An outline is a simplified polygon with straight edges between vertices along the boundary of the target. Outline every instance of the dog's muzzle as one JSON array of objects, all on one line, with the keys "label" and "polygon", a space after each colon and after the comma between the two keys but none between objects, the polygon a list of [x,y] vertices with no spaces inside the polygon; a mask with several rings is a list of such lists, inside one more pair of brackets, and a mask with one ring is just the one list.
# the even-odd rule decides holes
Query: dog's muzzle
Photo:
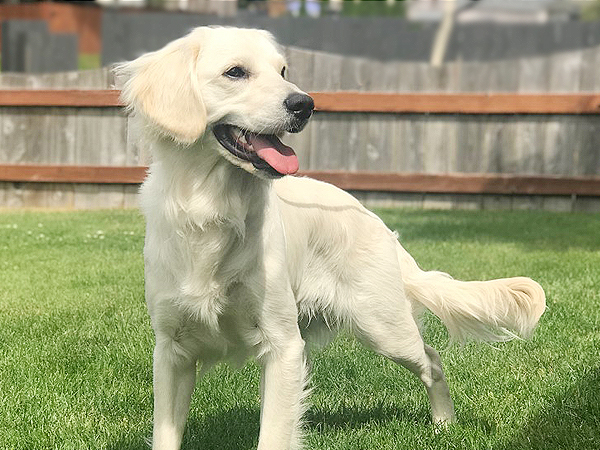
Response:
[{"label": "dog's muzzle", "polygon": [[234,125],[226,123],[217,124],[213,128],[214,135],[223,148],[239,160],[249,162],[256,168],[271,178],[275,178],[296,173],[299,167],[298,159],[293,149],[282,143],[279,137],[284,131],[292,133],[300,132],[305,126],[312,115],[314,108],[314,100],[309,96],[302,93],[295,93],[288,96],[283,103],[288,115],[284,130],[259,133],[248,130],[244,130]]},{"label": "dog's muzzle", "polygon": [[301,131],[306,125],[314,110],[314,100],[308,95],[301,93],[295,93],[288,96],[284,101],[284,105],[286,109],[291,116],[292,117],[290,125],[287,131],[294,133]]},{"label": "dog's muzzle", "polygon": [[272,178],[276,178],[295,173],[298,169],[298,160],[296,155],[292,148],[284,145],[276,134],[261,134],[245,131],[235,126],[226,124],[218,124],[213,127],[213,131],[214,135],[220,144],[234,156],[238,159],[249,162],[257,169]]}]

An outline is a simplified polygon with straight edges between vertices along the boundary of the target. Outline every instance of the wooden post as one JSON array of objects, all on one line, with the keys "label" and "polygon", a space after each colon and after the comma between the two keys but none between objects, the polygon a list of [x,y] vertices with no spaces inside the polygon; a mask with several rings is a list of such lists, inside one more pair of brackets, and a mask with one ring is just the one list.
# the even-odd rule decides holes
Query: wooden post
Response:
[{"label": "wooden post", "polygon": [[279,17],[285,15],[287,9],[286,6],[286,0],[268,0],[267,6],[268,12],[269,17]]},{"label": "wooden post", "polygon": [[456,0],[445,0],[445,9],[444,16],[437,31],[434,42],[430,62],[433,67],[440,67],[444,61],[447,48],[451,35],[454,23],[456,4]]}]

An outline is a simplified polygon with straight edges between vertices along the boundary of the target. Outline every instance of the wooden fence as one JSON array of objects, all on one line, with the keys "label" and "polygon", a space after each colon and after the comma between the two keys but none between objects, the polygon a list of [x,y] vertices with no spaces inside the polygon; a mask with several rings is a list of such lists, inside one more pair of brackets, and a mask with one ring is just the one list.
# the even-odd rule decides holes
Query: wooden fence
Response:
[{"label": "wooden fence", "polygon": [[[600,210],[600,139],[598,129],[600,122],[600,77],[596,77],[596,61],[600,62],[600,49],[591,49],[541,58],[490,63],[452,63],[438,69],[419,63],[387,63],[288,49],[292,80],[314,95],[318,111],[306,131],[287,139],[298,152],[303,172],[335,183],[373,202],[419,206],[483,208],[491,207]],[[7,207],[122,207],[135,205],[135,193],[148,159],[144,145],[135,142],[128,118],[122,112],[109,70],[45,76],[0,75],[0,205]]]}]

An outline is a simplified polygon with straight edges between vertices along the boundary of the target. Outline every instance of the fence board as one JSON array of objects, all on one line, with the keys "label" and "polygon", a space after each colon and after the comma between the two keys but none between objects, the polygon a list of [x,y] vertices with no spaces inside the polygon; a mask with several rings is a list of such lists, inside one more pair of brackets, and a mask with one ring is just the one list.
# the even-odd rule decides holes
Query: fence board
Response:
[{"label": "fence board", "polygon": [[[342,81],[331,81],[328,88],[335,92],[310,92],[315,101],[315,111],[332,112],[396,113],[492,115],[519,114],[536,114],[545,115],[600,114],[600,94],[596,93],[412,93],[362,92],[351,89],[363,84],[351,75],[336,74],[333,78],[341,76]],[[119,98],[120,91],[112,89],[86,90],[60,89],[56,90],[38,89],[11,89],[0,91],[0,106],[9,107],[71,107],[116,108],[124,107]],[[573,89],[578,87],[577,78],[568,78],[561,81],[552,81],[550,85],[551,90],[556,85],[564,86],[567,82],[575,82]]]},{"label": "fence board", "polygon": [[[299,176],[308,176],[332,183],[344,189],[363,191],[476,194],[560,195],[600,196],[600,176],[575,177],[526,176],[497,174],[437,174],[372,172],[320,171],[304,171]],[[0,165],[0,182],[98,184],[139,185],[145,177],[148,167],[104,166],[12,165]]]},{"label": "fence board", "polygon": [[317,111],[343,112],[403,113],[454,114],[481,114],[485,115],[498,114],[600,114],[600,94],[582,93],[560,94],[470,93],[453,94],[449,93],[398,93],[400,94],[355,92],[312,92],[315,102]]},{"label": "fence board", "polygon": [[61,165],[9,165],[4,164],[0,166],[0,181],[21,182],[66,183],[114,184],[138,184],[143,181],[147,168],[143,167],[92,166],[78,165],[65,166]]},{"label": "fence board", "polygon": [[36,89],[26,90],[0,90],[0,106],[61,107],[121,107],[123,106],[119,99],[119,91],[115,90],[84,90],[62,89],[58,90]]},{"label": "fence board", "polygon": [[[547,121],[538,117],[530,117],[525,120],[521,121],[517,124],[515,140],[516,150],[516,156],[520,159],[519,171],[526,173],[544,173],[544,142],[547,125]],[[519,92],[543,92],[548,90],[549,76],[550,71],[548,58],[533,58],[519,61],[520,67]]]},{"label": "fence board", "polygon": [[[600,175],[600,82],[596,73],[596,61],[600,61],[600,47],[544,57],[487,63],[457,61],[436,69],[422,63],[372,61],[364,58],[348,58],[287,48],[290,80],[314,95],[318,111],[305,131],[285,138],[297,151],[303,171],[351,170],[358,174],[377,172],[419,173],[429,175],[469,173],[476,175],[513,173],[517,175],[539,176],[547,174],[571,178]],[[110,71],[104,70],[37,76],[0,75],[0,163],[134,167],[149,163],[148,143],[134,139],[134,119],[124,116]],[[583,203],[548,194],[520,192],[518,199],[487,192],[484,199],[477,193],[446,197],[439,193],[411,193],[405,200],[411,204],[446,206],[461,208],[503,206],[513,208],[557,207],[584,208]],[[27,200],[42,202],[58,201],[72,204],[91,205],[97,196],[108,195],[109,202],[129,203],[134,193],[116,187],[87,189],[78,183],[54,183],[53,193],[43,196],[33,188],[11,189],[12,204]],[[59,187],[71,190],[60,198]],[[136,190],[135,184],[123,184],[130,190]],[[351,90],[355,92],[329,92],[336,89]],[[382,200],[385,196],[373,194],[373,198]]]},{"label": "fence board", "polygon": [[[363,158],[369,145],[371,145],[367,131],[368,127],[369,116],[362,113],[346,115],[343,121],[338,124],[340,132],[338,135],[340,139],[340,144],[346,146],[346,150],[342,155],[343,166],[346,170],[355,171],[364,166]],[[365,74],[369,68],[362,60],[356,59],[342,58],[340,68],[339,86],[338,90],[345,91],[361,91],[364,87],[364,79],[369,76],[370,79],[370,74]],[[345,135],[348,139],[348,143],[343,142]]]}]

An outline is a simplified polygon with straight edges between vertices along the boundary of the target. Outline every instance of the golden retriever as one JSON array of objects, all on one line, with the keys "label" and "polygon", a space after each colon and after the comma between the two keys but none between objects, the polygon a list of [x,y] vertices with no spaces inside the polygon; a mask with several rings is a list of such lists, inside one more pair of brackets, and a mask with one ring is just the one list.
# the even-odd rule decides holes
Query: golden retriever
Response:
[{"label": "golden retriever", "polygon": [[240,362],[255,356],[262,367],[259,450],[299,449],[306,380],[305,341],[317,340],[325,344],[341,326],[352,331],[364,345],[412,371],[423,383],[430,399],[434,423],[454,421],[454,409],[438,353],[423,342],[416,319],[423,306],[441,318],[453,337],[504,340],[531,332],[545,308],[545,295],[539,284],[524,277],[478,282],[460,282],[440,272],[423,272],[383,222],[350,195],[329,184],[293,175],[299,165],[295,152],[279,140],[287,132],[300,132],[314,111],[313,99],[286,79],[286,59],[272,37],[266,31],[202,26],[184,37],[117,68],[125,80],[121,98],[142,123],[151,143],[153,161],[141,191],[141,206],[148,223],[144,250],[147,304],[156,338],[154,354],[154,449],[179,449],[199,364],[204,372],[221,360]]}]

